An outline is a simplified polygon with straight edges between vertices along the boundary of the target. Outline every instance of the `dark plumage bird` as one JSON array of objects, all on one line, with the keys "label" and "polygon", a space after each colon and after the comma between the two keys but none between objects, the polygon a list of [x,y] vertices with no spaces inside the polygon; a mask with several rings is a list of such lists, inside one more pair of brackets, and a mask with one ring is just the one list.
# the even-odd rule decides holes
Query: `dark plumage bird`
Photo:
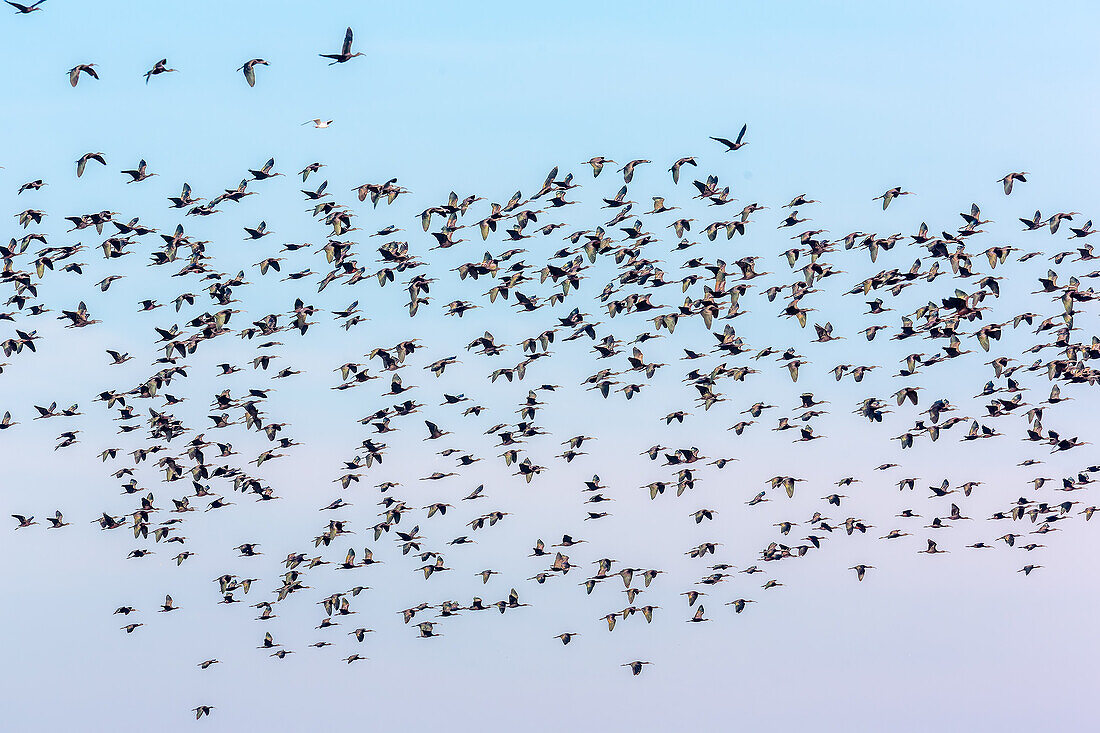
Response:
[{"label": "dark plumage bird", "polygon": [[244,63],[241,67],[236,70],[243,73],[245,78],[250,87],[254,87],[256,83],[255,67],[261,65],[266,66],[270,63],[263,59],[255,58]]},{"label": "dark plumage bird", "polygon": [[79,81],[81,73],[86,74],[92,78],[97,80],[100,78],[94,68],[97,64],[91,63],[80,64],[70,69],[68,73],[71,86],[76,87]]},{"label": "dark plumage bird", "polygon": [[749,143],[743,139],[747,131],[747,122],[739,132],[735,140],[730,140],[726,138],[718,137],[711,137],[711,139],[722,144],[726,147],[726,152],[736,151]]},{"label": "dark plumage bird", "polygon": [[159,75],[179,71],[175,69],[167,67],[167,59],[158,60],[151,69],[144,74],[146,84],[148,84],[150,77]]},{"label": "dark plumage bird", "polygon": [[35,11],[41,10],[41,5],[47,0],[39,0],[31,5],[26,5],[14,2],[11,0],[5,0],[5,2],[14,8],[18,14],[28,14]]},{"label": "dark plumage bird", "polygon": [[106,161],[103,153],[97,152],[84,153],[76,162],[77,166],[76,172],[78,177],[82,176],[85,170],[86,164],[90,161],[95,161],[105,166],[106,166]]},{"label": "dark plumage bird", "polygon": [[347,27],[340,53],[334,54],[319,54],[319,56],[334,60],[328,65],[333,65],[339,63],[344,63],[358,56],[366,55],[361,52],[352,53],[353,32],[351,27]]}]

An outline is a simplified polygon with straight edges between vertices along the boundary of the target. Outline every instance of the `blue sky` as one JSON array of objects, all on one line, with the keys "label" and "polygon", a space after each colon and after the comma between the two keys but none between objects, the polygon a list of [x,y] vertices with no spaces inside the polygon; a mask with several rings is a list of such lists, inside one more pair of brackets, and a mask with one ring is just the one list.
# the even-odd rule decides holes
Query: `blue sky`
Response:
[{"label": "blue sky", "polygon": [[[485,327],[511,345],[545,326],[484,306],[456,324],[438,309],[456,296],[482,303],[487,280],[434,286],[432,307],[410,322],[394,285],[356,290],[280,283],[250,267],[283,242],[323,242],[297,190],[328,180],[339,201],[355,205],[363,235],[392,223],[440,270],[504,248],[464,229],[465,246],[430,254],[416,214],[454,191],[503,202],[517,189],[533,194],[552,165],[577,175],[575,221],[604,216],[592,203],[620,185],[613,169],[592,181],[587,158],[648,158],[630,192],[686,200],[686,179],[674,190],[665,169],[691,153],[741,200],[768,204],[749,240],[700,247],[708,259],[721,247],[765,256],[765,269],[784,273],[778,207],[802,191],[823,202],[802,211],[835,237],[857,228],[882,234],[954,228],[973,201],[997,224],[983,240],[1054,252],[1062,237],[1022,238],[1014,219],[1035,211],[1088,211],[1095,185],[1094,4],[1064,3],[1050,13],[1026,3],[817,4],[664,3],[436,4],[237,2],[223,6],[50,2],[31,15],[0,14],[8,104],[1,116],[0,186],[11,214],[30,206],[46,210],[51,242],[72,243],[62,216],[111,208],[168,232],[179,221],[210,245],[219,269],[248,271],[248,320],[288,308],[297,294],[330,309],[359,299],[371,321],[345,334],[323,313],[307,340],[286,332],[280,361],[306,373],[277,385],[269,409],[305,447],[258,470],[284,500],[211,513],[184,525],[195,557],[177,569],[164,545],[148,560],[121,560],[136,545],[126,529],[108,535],[86,522],[99,512],[130,510],[96,454],[109,444],[130,445],[91,394],[147,377],[153,328],[173,323],[171,309],[135,314],[139,298],[172,299],[183,284],[139,265],[147,246],[120,265],[103,262],[88,236],[85,277],[48,276],[43,299],[57,310],[83,299],[104,324],[70,333],[47,315],[39,354],[7,359],[0,395],[22,425],[0,436],[7,476],[0,490],[4,513],[47,515],[60,506],[74,527],[0,532],[0,550],[10,559],[0,611],[7,659],[0,696],[11,729],[303,729],[318,722],[467,730],[519,722],[533,730],[592,729],[674,730],[739,725],[755,730],[1082,728],[1091,720],[1089,671],[1098,649],[1088,611],[1099,598],[1085,583],[1100,541],[1081,521],[1047,542],[1042,571],[1023,579],[1019,554],[967,552],[954,536],[950,556],[916,555],[921,542],[880,542],[902,504],[929,516],[945,508],[924,498],[927,485],[979,478],[987,484],[963,505],[975,524],[1028,489],[1030,475],[1063,476],[1095,460],[1074,450],[1028,473],[1017,470],[1017,435],[987,444],[925,443],[903,454],[885,440],[912,421],[903,409],[873,429],[848,414],[861,398],[901,387],[887,367],[863,384],[833,382],[826,369],[836,362],[896,364],[910,343],[862,342],[862,300],[818,304],[849,339],[807,348],[811,334],[768,316],[775,305],[754,301],[736,327],[753,346],[777,340],[811,350],[812,378],[795,384],[774,368],[730,392],[732,404],[668,428],[656,418],[687,402],[678,347],[708,337],[698,322],[644,347],[647,357],[671,362],[641,399],[598,401],[575,387],[593,369],[586,341],[533,365],[530,380],[571,385],[538,416],[552,436],[532,442],[532,452],[553,471],[527,486],[489,459],[456,484],[424,486],[415,476],[452,465],[436,457],[426,465],[416,416],[393,435],[380,479],[403,478],[410,506],[454,498],[484,480],[492,499],[421,524],[437,544],[459,534],[476,509],[513,512],[478,543],[447,554],[463,570],[425,584],[386,540],[369,541],[375,494],[368,481],[344,493],[330,481],[364,434],[353,421],[384,404],[379,390],[332,392],[334,366],[415,334],[434,356],[460,355],[445,384],[491,408],[476,426],[436,406],[439,391],[418,354],[406,378],[458,445],[487,446],[482,430],[509,417],[531,384],[487,385],[487,360],[463,349]],[[311,596],[281,609],[271,631],[297,653],[280,663],[255,648],[263,633],[250,608],[218,606],[212,578],[225,571],[274,578],[274,561],[308,545],[327,517],[314,510],[340,495],[357,505],[355,547],[373,546],[387,562],[353,577],[373,589],[356,601],[363,623],[377,630],[359,650],[372,661],[349,666],[311,644],[320,613]],[[701,570],[682,551],[709,538],[724,542],[720,557],[740,566],[774,536],[773,522],[807,518],[842,475],[860,475],[854,508],[876,528],[767,575],[741,576],[703,600],[712,623],[690,625],[682,591]],[[535,538],[556,542],[564,531],[590,540],[569,554],[585,564],[604,556],[668,572],[642,600],[662,606],[650,626],[635,617],[609,634],[599,616],[627,605],[619,587],[583,596],[581,570],[540,587],[523,580],[541,569],[526,557]],[[793,447],[769,432],[730,439],[731,414],[759,398],[789,406],[808,385],[833,404],[818,429],[830,439]],[[720,473],[711,469],[691,496],[650,501],[640,486],[669,474],[636,454],[656,441],[742,459]],[[532,608],[458,619],[436,640],[418,640],[394,611],[423,600],[503,598],[513,585]],[[205,423],[205,397],[225,385],[241,392],[261,380],[252,370],[216,379],[215,363],[251,359],[255,346],[227,336],[194,357],[180,417]],[[273,156],[287,177],[249,187],[262,193],[207,219],[181,218],[164,203],[186,181],[209,198]],[[981,359],[923,375],[925,390],[965,403],[987,378]],[[83,407],[81,444],[55,453],[56,420],[32,422],[33,406],[54,400]],[[607,520],[580,523],[580,481],[598,472],[616,500]],[[413,195],[373,211],[353,200],[352,187],[396,177]],[[805,477],[808,491],[750,509],[743,504],[776,472]],[[1087,440],[1091,397],[1080,389],[1049,425]],[[845,286],[884,267],[907,267],[919,253],[909,248],[869,265],[864,255],[843,260]],[[560,440],[581,431],[599,435],[590,455],[567,466],[552,457]],[[365,57],[330,68],[316,54],[336,51],[349,24]],[[1001,270],[1027,292],[1048,264],[1040,258]],[[146,626],[127,637],[110,611],[125,602],[139,607]],[[726,156],[708,136],[733,136],[747,122],[749,146]],[[1007,199],[996,180],[1013,169],[1030,171],[1030,182]],[[92,60],[103,79],[69,87],[66,70]],[[158,177],[132,186],[118,173],[143,157]],[[917,193],[883,212],[872,197],[897,184]],[[276,233],[262,245],[244,242],[242,228],[264,219]],[[234,69],[253,56],[269,60],[251,89]],[[109,159],[76,179],[73,161],[93,149]],[[608,322],[619,339],[641,332],[643,315]],[[494,566],[509,578],[474,588],[472,571]],[[144,82],[141,75],[162,57],[181,71]],[[174,494],[146,467],[140,479],[164,502]],[[717,521],[697,527],[686,515],[703,506],[719,507]],[[260,541],[264,559],[238,559],[231,546]],[[128,365],[108,368],[104,347],[140,356]],[[292,174],[314,160],[327,165],[301,188]],[[737,617],[720,603],[740,595],[759,601]],[[290,256],[283,273],[320,264],[304,252]],[[617,665],[635,658],[654,661],[638,679]],[[915,495],[900,499],[893,481],[920,476]],[[311,574],[315,594],[352,583]],[[90,284],[123,269],[127,277],[102,294]],[[233,445],[257,453],[265,442],[238,432]],[[846,568],[861,561],[877,566],[862,584]],[[995,537],[997,526],[966,528],[968,541]],[[211,719],[188,720],[189,707],[215,704]],[[38,177],[50,185],[15,198],[18,185]],[[1002,344],[1006,353],[1034,342],[1014,332]],[[184,610],[153,614],[167,592]],[[567,628],[582,634],[566,648],[551,637]],[[1038,306],[1009,294],[997,310]],[[870,469],[892,459],[902,473],[876,474]],[[335,121],[325,131],[301,124],[314,116]],[[775,576],[785,585],[763,592],[756,580]],[[1040,379],[1026,399],[1041,400],[1050,384]],[[202,672],[194,664],[215,655],[223,663]]]}]

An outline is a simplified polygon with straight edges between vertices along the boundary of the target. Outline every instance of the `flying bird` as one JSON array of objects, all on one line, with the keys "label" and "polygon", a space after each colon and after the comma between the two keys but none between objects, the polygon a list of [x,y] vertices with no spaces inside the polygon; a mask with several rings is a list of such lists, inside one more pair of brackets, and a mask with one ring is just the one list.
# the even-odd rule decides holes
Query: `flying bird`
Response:
[{"label": "flying bird", "polygon": [[344,63],[358,56],[366,55],[361,52],[351,53],[353,38],[353,32],[351,27],[347,27],[340,53],[334,54],[318,54],[324,58],[333,59],[329,66],[339,63]]},{"label": "flying bird", "polygon": [[158,60],[151,69],[144,74],[146,84],[148,84],[150,78],[153,76],[179,71],[175,69],[167,67],[167,59]]},{"label": "flying bird", "polygon": [[236,70],[243,73],[246,81],[250,87],[254,87],[256,83],[256,79],[255,70],[256,66],[268,66],[269,62],[260,58],[255,58],[246,62]]},{"label": "flying bird", "polygon": [[71,86],[76,87],[79,81],[81,73],[84,73],[96,80],[100,79],[94,68],[97,64],[91,63],[86,64],[80,64],[70,69],[68,73]]},{"label": "flying bird", "polygon": [[725,152],[730,152],[738,150],[749,143],[743,139],[747,131],[747,123],[742,126],[735,140],[732,141],[726,138],[718,137],[711,137],[711,139],[722,144],[727,148]]}]

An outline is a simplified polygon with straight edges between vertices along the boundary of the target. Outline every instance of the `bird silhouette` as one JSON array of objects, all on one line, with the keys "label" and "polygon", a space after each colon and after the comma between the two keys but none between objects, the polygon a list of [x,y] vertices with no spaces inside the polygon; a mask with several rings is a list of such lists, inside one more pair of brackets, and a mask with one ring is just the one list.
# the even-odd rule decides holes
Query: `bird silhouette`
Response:
[{"label": "bird silhouette", "polygon": [[318,54],[324,58],[334,59],[329,66],[339,63],[344,63],[358,56],[366,55],[361,52],[351,53],[353,38],[353,32],[351,27],[347,27],[340,53],[334,54]]}]

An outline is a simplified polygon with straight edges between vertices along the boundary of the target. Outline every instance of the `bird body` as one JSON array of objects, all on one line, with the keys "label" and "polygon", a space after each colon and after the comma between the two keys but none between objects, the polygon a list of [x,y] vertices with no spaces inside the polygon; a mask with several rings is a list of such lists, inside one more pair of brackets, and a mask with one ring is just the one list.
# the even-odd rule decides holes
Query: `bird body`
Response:
[{"label": "bird body", "polygon": [[330,66],[339,63],[344,63],[358,56],[366,55],[360,52],[352,53],[351,51],[353,39],[353,32],[351,27],[347,27],[343,43],[340,52],[335,54],[318,54],[323,58],[332,59]]},{"label": "bird body", "polygon": [[146,84],[148,84],[149,80],[152,76],[156,76],[168,73],[177,72],[177,69],[167,67],[167,59],[158,60],[151,69],[144,74]]}]

